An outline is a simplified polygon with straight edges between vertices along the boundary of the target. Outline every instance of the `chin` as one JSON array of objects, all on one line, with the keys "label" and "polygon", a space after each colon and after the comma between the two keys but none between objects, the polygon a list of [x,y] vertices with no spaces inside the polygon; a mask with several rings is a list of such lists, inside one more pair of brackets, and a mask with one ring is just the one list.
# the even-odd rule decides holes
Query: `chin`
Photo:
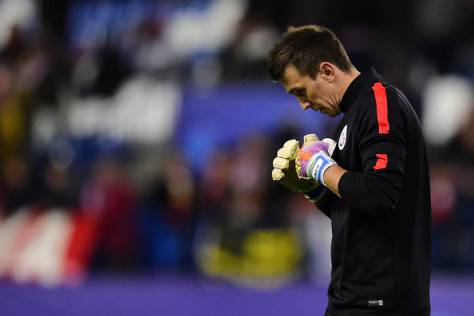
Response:
[{"label": "chin", "polygon": [[322,113],[331,117],[335,117],[339,115],[339,113],[334,111],[326,111],[322,112]]}]

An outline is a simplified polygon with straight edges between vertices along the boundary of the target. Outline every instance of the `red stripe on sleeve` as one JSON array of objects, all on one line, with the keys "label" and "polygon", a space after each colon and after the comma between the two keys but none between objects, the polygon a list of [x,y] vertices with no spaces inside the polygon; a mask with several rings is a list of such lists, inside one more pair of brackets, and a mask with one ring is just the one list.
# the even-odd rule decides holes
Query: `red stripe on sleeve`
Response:
[{"label": "red stripe on sleeve", "polygon": [[390,128],[388,118],[387,100],[386,89],[380,82],[376,82],[372,87],[375,97],[377,113],[377,118],[378,124],[379,134],[388,134]]},{"label": "red stripe on sleeve", "polygon": [[385,169],[388,163],[388,155],[386,154],[376,154],[377,160],[375,166],[372,168],[375,170]]}]

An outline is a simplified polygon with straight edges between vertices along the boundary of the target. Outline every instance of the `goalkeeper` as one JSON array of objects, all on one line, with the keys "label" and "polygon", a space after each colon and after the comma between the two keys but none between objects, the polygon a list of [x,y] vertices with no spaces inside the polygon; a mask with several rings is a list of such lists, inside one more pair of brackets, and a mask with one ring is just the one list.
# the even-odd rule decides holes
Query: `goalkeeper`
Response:
[{"label": "goalkeeper", "polygon": [[268,64],[272,79],[280,81],[286,91],[295,96],[303,109],[312,109],[333,117],[343,113],[333,139],[320,140],[315,134],[306,135],[301,146],[297,140],[288,140],[278,151],[273,163],[272,178],[291,190],[305,194],[323,212],[331,219],[332,231],[331,259],[332,265],[326,316],[398,315],[430,316],[430,298],[431,214],[429,176],[426,149],[419,121],[411,105],[401,91],[386,82],[373,70],[361,74],[352,64],[339,40],[329,29],[313,25],[289,29],[269,53]]}]

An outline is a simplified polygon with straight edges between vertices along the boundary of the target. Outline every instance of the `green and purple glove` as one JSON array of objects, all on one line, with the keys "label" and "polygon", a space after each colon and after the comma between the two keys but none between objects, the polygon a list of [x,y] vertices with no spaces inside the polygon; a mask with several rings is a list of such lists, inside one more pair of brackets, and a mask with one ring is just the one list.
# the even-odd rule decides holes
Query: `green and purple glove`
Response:
[{"label": "green and purple glove", "polygon": [[335,141],[329,138],[326,138],[321,141],[315,134],[305,135],[304,146],[299,151],[295,161],[297,174],[300,179],[313,179],[325,186],[323,175],[328,168],[336,163],[331,157],[336,145]]},{"label": "green and purple glove", "polygon": [[[310,200],[315,203],[323,196],[326,189],[324,185],[322,185],[312,177],[302,177],[298,174],[301,172],[301,164],[296,162],[298,155],[300,152],[299,142],[294,139],[285,142],[283,146],[278,150],[277,155],[273,161],[272,179],[278,182],[293,191],[302,193]],[[320,141],[316,134],[309,134],[304,137],[303,149],[309,145]],[[323,148],[331,155],[335,147],[336,143],[330,139],[324,139],[324,146],[329,145]],[[302,164],[306,164],[304,160]]]},{"label": "green and purple glove", "polygon": [[309,178],[305,179],[298,177],[298,175],[295,166],[295,160],[299,151],[299,141],[292,139],[285,142],[283,146],[277,151],[277,154],[273,161],[272,180],[280,183],[292,191],[305,193],[321,186],[313,179]]}]

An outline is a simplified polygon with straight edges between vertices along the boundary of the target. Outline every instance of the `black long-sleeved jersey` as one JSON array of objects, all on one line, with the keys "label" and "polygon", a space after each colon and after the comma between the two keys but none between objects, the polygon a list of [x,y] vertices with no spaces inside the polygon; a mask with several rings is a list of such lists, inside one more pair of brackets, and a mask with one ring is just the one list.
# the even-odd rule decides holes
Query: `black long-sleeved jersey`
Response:
[{"label": "black long-sleeved jersey", "polygon": [[347,89],[340,104],[343,116],[336,131],[337,145],[333,157],[340,166],[349,171],[341,177],[338,187],[341,199],[329,191],[316,206],[331,218],[333,238],[331,248],[332,267],[331,280],[328,291],[329,300],[327,314],[336,316],[381,315],[430,315],[429,286],[430,282],[431,230],[431,211],[428,163],[424,140],[417,116],[404,94],[384,81],[374,70],[356,78]]}]

